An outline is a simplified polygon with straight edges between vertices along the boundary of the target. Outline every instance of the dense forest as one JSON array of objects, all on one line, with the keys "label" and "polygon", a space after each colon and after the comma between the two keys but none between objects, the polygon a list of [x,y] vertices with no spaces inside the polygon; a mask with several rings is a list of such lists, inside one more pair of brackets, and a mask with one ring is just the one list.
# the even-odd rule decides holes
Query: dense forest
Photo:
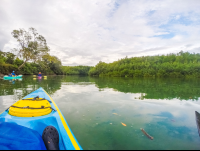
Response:
[{"label": "dense forest", "polygon": [[23,67],[22,66],[19,70],[19,67],[25,62],[14,55],[13,53],[8,52],[4,52],[0,51],[0,73],[3,74],[8,74],[14,71],[18,74],[28,75],[33,74],[38,74],[38,72],[42,72],[44,74],[62,74],[61,63],[58,58],[57,58],[54,56],[49,56],[51,55],[45,56],[43,56],[42,60],[34,63],[35,62],[26,62]]},{"label": "dense forest", "polygon": [[137,57],[127,58],[127,57],[112,63],[99,62],[96,66],[89,71],[89,75],[94,76],[103,76],[124,77],[200,77],[200,55],[199,53],[195,54],[196,53],[190,54],[192,53],[180,51],[179,53],[175,54],[174,53],[166,55],[148,56]]},{"label": "dense forest", "polygon": [[83,66],[79,65],[81,66],[62,66],[62,70],[63,74],[68,75],[88,75],[88,73],[91,68],[90,66]]},{"label": "dense forest", "polygon": [[190,53],[182,51],[176,54],[161,55],[153,56],[147,56],[128,58],[127,57],[112,63],[99,62],[95,67],[87,66],[62,66],[61,62],[58,58],[54,56],[50,56],[48,53],[41,58],[40,61],[34,62],[26,62],[23,67],[19,68],[24,62],[11,52],[4,52],[0,51],[0,73],[4,74],[8,74],[14,70],[19,74],[29,75],[32,74],[36,74],[39,72],[50,75],[52,74],[61,75],[79,75],[102,76],[125,77],[200,77],[200,54]]}]

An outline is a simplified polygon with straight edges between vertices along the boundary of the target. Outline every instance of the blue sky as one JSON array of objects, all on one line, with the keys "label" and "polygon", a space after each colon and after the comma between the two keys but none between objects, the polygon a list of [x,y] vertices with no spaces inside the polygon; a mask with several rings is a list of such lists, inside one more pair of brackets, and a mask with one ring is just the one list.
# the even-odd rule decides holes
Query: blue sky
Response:
[{"label": "blue sky", "polygon": [[14,0],[1,0],[0,11],[0,50],[4,51],[8,51],[19,46],[16,41],[11,35],[12,30],[22,28],[28,30],[29,26],[37,29],[38,33],[45,37],[51,50],[49,54],[55,55],[62,60],[63,65],[96,65],[99,61],[112,62],[127,56],[130,57],[152,55],[159,55],[171,53],[177,53],[182,50],[191,52],[200,53],[200,0],[141,0],[68,0]]},{"label": "blue sky", "polygon": [[[189,26],[187,27],[194,26],[200,24],[200,20],[194,21],[188,16],[184,16],[184,14],[173,14],[175,15],[171,16],[167,23],[160,25],[159,28],[167,32],[166,34],[160,35],[159,36],[160,38],[169,39],[173,38],[175,35],[180,34],[185,36],[189,36],[189,33],[188,33],[183,30],[179,31],[181,30],[173,30],[173,26],[178,25]],[[197,18],[200,18],[200,16],[197,16]]]}]

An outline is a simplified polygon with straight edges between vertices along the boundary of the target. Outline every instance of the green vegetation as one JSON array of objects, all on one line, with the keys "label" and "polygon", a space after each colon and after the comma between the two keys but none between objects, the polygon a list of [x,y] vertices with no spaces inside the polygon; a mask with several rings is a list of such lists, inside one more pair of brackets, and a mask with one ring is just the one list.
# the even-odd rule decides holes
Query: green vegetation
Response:
[{"label": "green vegetation", "polygon": [[19,68],[24,62],[24,61],[15,56],[13,53],[8,52],[4,52],[0,51],[0,73],[4,74],[8,74],[12,72],[13,70],[18,74],[29,75],[34,74],[38,74],[38,72],[42,72],[42,74],[51,74],[49,75],[56,74],[62,74],[61,66],[61,62],[60,61],[57,57],[53,56],[51,56],[48,54],[47,54],[43,56],[41,61],[35,62],[26,62],[19,70]]},{"label": "green vegetation", "polygon": [[0,51],[0,73],[4,73],[2,74],[8,73],[12,71],[17,69],[17,66],[15,65],[11,65],[14,63],[14,59],[15,55],[11,53],[7,52],[8,53]]},{"label": "green vegetation", "polygon": [[171,54],[159,56],[147,56],[139,57],[127,58],[127,57],[118,61],[116,61],[112,63],[99,62],[96,66],[89,71],[89,75],[94,76],[104,76],[125,77],[200,77],[200,55],[199,53],[195,54],[196,53],[192,54],[187,52],[180,51],[182,52],[180,52],[176,54]]},{"label": "green vegetation", "polygon": [[[95,67],[87,66],[63,66],[60,60],[55,56],[51,56],[47,53],[42,56],[40,60],[33,62],[28,62],[24,63],[24,61],[15,56],[13,53],[0,51],[0,73],[7,74],[14,70],[21,74],[36,74],[41,71],[43,74],[72,75],[84,75],[97,76],[126,77],[200,77],[200,55],[198,52],[197,54],[193,53],[193,54],[186,52],[180,52],[176,54],[171,54],[159,56],[148,56],[128,58],[127,57],[112,63],[99,62]],[[18,67],[22,66],[21,69]],[[21,65],[24,64],[24,66]]]},{"label": "green vegetation", "polygon": [[63,66],[62,68],[63,74],[68,75],[88,75],[88,73],[91,68],[90,66]]}]

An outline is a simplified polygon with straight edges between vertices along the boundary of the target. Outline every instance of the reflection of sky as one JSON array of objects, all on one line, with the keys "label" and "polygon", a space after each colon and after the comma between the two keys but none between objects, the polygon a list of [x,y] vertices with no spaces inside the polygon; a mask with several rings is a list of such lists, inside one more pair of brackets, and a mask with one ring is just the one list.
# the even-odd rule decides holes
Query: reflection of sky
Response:
[{"label": "reflection of sky", "polygon": [[[196,149],[200,147],[199,142],[199,138],[195,120],[195,116],[194,112],[199,109],[200,101],[181,101],[177,99],[168,100],[144,99],[138,99],[142,94],[126,93],[118,92],[111,89],[105,88],[101,91],[93,85],[83,86],[78,85],[62,85],[62,88],[54,94],[53,98],[57,103],[67,120],[72,125],[72,130],[85,136],[79,137],[80,143],[84,144],[82,148],[89,148],[94,149],[98,146],[96,143],[100,141],[100,143],[106,143],[103,145],[99,143],[99,148],[104,149],[129,149]],[[155,138],[153,141],[149,140],[143,134],[140,130],[140,128],[144,128],[147,132]],[[88,141],[84,139],[89,139],[91,143],[95,143],[92,147]],[[120,122],[124,123],[128,126],[123,127]],[[99,135],[99,139],[95,139],[95,135]],[[107,140],[108,136],[112,141]],[[110,145],[114,143],[119,145]],[[143,140],[146,145],[142,144]],[[123,142],[125,138],[127,142]],[[126,139],[133,139],[131,141]]]},{"label": "reflection of sky", "polygon": [[[199,139],[195,118],[195,111],[200,111],[200,101],[185,100],[173,99],[169,100],[165,99],[145,99],[146,93],[125,93],[117,91],[112,88],[103,88],[99,89],[94,83],[83,83],[63,82],[59,90],[58,90],[51,96],[57,104],[61,110],[74,134],[83,148],[84,149],[200,149],[200,137]],[[33,88],[31,84],[24,88],[16,88],[13,92],[14,95],[0,96],[0,112],[3,111],[11,105],[17,100],[17,96],[19,96],[26,90],[28,94]],[[146,132],[154,138],[153,141],[148,139],[140,130],[140,128],[144,128]],[[121,124],[121,122],[126,124],[126,127]]]},{"label": "reflection of sky", "polygon": [[[194,118],[194,111],[196,110],[198,111],[200,106],[200,102],[198,101],[181,101],[177,99],[167,100],[143,99],[145,100],[136,99],[134,99],[138,97],[142,94],[137,93],[137,94],[128,93],[126,94],[119,92],[114,91],[111,89],[104,89],[104,91],[100,91],[92,85],[87,86],[71,85],[65,86],[67,85],[62,85],[61,89],[57,91],[54,95],[56,99],[56,100],[61,101],[66,99],[64,98],[68,98],[70,101],[70,96],[76,97],[80,97],[77,101],[82,100],[82,97],[79,95],[89,96],[92,102],[101,103],[111,104],[115,105],[117,104],[120,106],[118,108],[128,107],[132,106],[133,107],[135,112],[140,113],[140,115],[151,115],[153,119],[153,117],[168,118],[169,120],[174,119],[179,119],[187,125],[190,126],[196,126],[196,124]],[[84,102],[87,102],[88,105],[92,103],[84,99]]]},{"label": "reflection of sky", "polygon": [[13,104],[14,104],[16,100],[14,99],[12,95],[8,95],[6,96],[0,96],[0,114],[2,112]]}]

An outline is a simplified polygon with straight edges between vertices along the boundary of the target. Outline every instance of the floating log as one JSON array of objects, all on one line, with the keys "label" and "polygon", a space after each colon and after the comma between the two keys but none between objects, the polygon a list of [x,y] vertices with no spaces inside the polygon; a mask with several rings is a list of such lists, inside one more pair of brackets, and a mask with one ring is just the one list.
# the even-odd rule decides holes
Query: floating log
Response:
[{"label": "floating log", "polygon": [[153,140],[153,137],[151,136],[146,132],[145,131],[143,128],[140,128],[143,133],[150,139]]},{"label": "floating log", "polygon": [[196,122],[199,135],[200,137],[200,115],[196,110],[195,112],[196,118]]}]

